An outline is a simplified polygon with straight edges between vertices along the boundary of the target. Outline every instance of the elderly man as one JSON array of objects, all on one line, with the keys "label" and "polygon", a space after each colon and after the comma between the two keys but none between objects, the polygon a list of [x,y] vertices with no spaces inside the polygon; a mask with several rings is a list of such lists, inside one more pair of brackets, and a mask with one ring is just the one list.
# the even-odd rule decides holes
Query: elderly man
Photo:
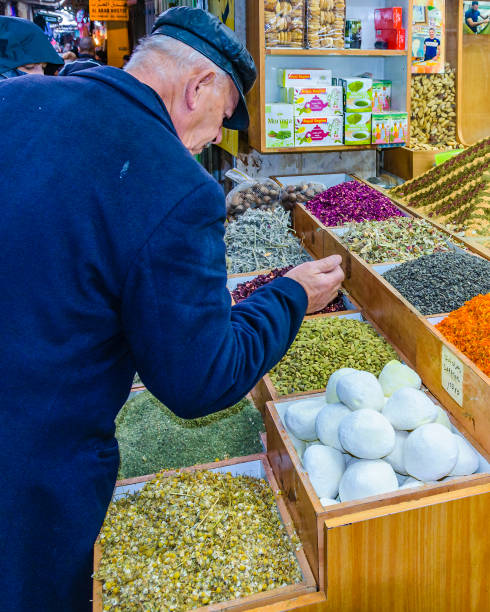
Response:
[{"label": "elderly man", "polygon": [[[249,124],[244,95],[256,79],[253,61],[231,31],[206,12],[184,7],[169,10],[158,19],[152,36],[143,42],[124,71],[110,67],[93,68],[62,79],[13,79],[0,84],[2,130],[0,200],[2,204],[1,242],[2,298],[0,302],[1,372],[0,472],[2,477],[0,504],[2,609],[18,612],[65,612],[89,609],[92,548],[111,498],[119,460],[113,420],[127,397],[136,367],[148,389],[181,417],[194,418],[224,408],[239,400],[287,351],[306,312],[319,309],[335,296],[343,277],[338,256],[299,266],[232,308],[226,286],[224,234],[225,206],[222,190],[192,157],[211,141],[219,142],[222,125],[243,129]],[[86,165],[88,156],[99,159],[99,164]],[[62,167],[67,154],[75,163]]]}]

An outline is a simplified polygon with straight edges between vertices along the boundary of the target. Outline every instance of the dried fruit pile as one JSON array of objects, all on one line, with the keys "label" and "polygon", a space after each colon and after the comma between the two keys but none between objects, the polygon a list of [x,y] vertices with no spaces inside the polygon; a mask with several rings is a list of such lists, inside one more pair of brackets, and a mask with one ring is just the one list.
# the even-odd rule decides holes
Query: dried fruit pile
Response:
[{"label": "dried fruit pile", "polygon": [[440,165],[433,168],[420,176],[397,187],[390,192],[402,199],[404,203],[415,208],[424,215],[446,226],[453,231],[462,232],[469,236],[475,235],[490,236],[490,138],[486,138]]},{"label": "dried fruit pile", "polygon": [[198,471],[167,477],[160,475],[148,482],[140,492],[117,500],[110,505],[100,536],[102,559],[95,577],[103,582],[103,610],[156,610],[183,611],[218,602],[234,599],[300,582],[302,577],[294,552],[299,543],[296,536],[294,546],[280,519],[273,493],[266,481],[249,477],[203,471]]},{"label": "dried fruit pile", "polygon": [[352,224],[345,233],[340,236],[341,241],[347,245],[350,250],[356,253],[369,263],[379,263],[391,261],[404,261],[415,259],[419,256],[435,252],[452,250],[447,235],[438,230],[427,221],[410,217],[400,217],[384,221],[366,222]]},{"label": "dried fruit pile", "polygon": [[455,72],[450,65],[446,64],[444,73],[434,74],[412,75],[411,86],[412,90],[411,99],[410,147],[416,150],[433,149],[450,149],[459,147],[456,137],[456,111]]},{"label": "dried fruit pile", "polygon": [[394,359],[398,359],[396,352],[368,323],[350,319],[334,317],[327,317],[305,320],[288,352],[283,358],[271,371],[269,375],[279,394],[284,395],[295,392],[317,390],[325,387],[331,374],[338,369],[347,367],[366,370],[378,376],[386,363]]},{"label": "dried fruit pile", "polygon": [[[267,284],[276,278],[284,276],[294,266],[288,266],[280,269],[273,269],[268,273],[259,275],[253,279],[239,284],[237,285],[236,289],[231,292],[234,301],[238,303],[251,295],[258,288]],[[319,314],[347,310],[341,293],[339,292],[338,296],[322,310],[314,314]]]},{"label": "dried fruit pile", "polygon": [[442,334],[480,368],[486,375],[490,377],[490,293],[483,295],[478,295],[468,301],[460,308],[452,312],[436,326]]},{"label": "dried fruit pile", "polygon": [[383,220],[393,217],[404,215],[388,198],[377,191],[357,181],[348,181],[332,187],[317,195],[306,204],[306,209],[327,226],[338,226],[350,222],[358,222],[370,220]]}]

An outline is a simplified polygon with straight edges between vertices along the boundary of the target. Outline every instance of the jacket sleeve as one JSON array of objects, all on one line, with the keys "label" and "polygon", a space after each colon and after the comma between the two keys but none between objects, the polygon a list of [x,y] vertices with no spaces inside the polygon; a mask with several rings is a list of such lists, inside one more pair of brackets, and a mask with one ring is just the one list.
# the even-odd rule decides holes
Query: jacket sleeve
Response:
[{"label": "jacket sleeve", "polygon": [[176,205],[155,230],[139,252],[129,271],[123,293],[122,313],[124,330],[134,357],[135,366],[148,389],[177,415],[183,418],[196,418],[227,407],[239,401],[285,354],[297,333],[307,308],[307,296],[300,284],[290,278],[279,278],[258,290],[249,298],[232,308],[230,295],[226,287],[225,245],[223,241],[225,208],[221,189],[215,183],[207,183]]}]

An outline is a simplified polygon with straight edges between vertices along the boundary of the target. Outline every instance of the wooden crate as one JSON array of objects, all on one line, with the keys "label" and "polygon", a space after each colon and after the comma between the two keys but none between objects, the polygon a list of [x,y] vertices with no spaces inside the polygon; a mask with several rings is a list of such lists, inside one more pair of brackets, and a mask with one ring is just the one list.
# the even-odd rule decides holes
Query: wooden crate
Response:
[{"label": "wooden crate", "polygon": [[399,147],[391,149],[386,149],[383,153],[383,169],[406,180],[414,178],[422,174],[432,168],[435,164],[435,155],[441,151],[435,150],[414,150],[407,147]]},{"label": "wooden crate", "polygon": [[[300,609],[304,612],[316,612],[324,599],[316,596],[317,586],[303,550],[301,549],[295,553],[303,575],[302,582],[237,599],[197,608],[197,612],[217,612],[225,610],[252,610],[264,606],[271,606],[271,612],[277,610],[291,610]],[[274,494],[278,510],[287,532],[291,536],[293,532],[292,521],[282,496],[278,494],[278,484],[265,453],[253,455],[185,468],[179,471],[192,472],[198,470],[226,471],[263,477],[267,480]],[[155,473],[144,476],[116,482],[115,494],[136,490],[155,477]],[[93,612],[102,612],[102,583],[94,578],[93,585]],[[97,541],[94,548],[94,573],[97,571],[101,557],[101,550]],[[174,476],[178,470],[172,470],[164,473],[164,476]],[[290,599],[292,608],[286,603],[281,607],[283,602],[288,602]],[[309,594],[316,595],[303,598]]]},{"label": "wooden crate", "polygon": [[[290,401],[291,397],[268,403],[266,413],[267,449],[269,460],[280,487],[313,572],[321,590],[326,590],[328,604],[332,586],[329,575],[330,567],[324,561],[326,553],[323,530],[326,519],[337,519],[343,524],[351,523],[351,517],[368,510],[371,516],[382,516],[388,513],[401,513],[412,507],[431,505],[447,499],[455,499],[484,492],[490,493],[490,474],[475,474],[436,484],[413,489],[401,490],[355,501],[341,503],[326,507],[322,506],[314,490],[279,416],[278,407]],[[354,549],[344,555],[339,572],[343,566],[355,565],[356,553]],[[337,603],[342,598],[345,586],[339,582],[336,587],[341,590],[334,595]],[[486,511],[490,513],[490,495],[487,495]],[[344,610],[341,605],[331,607],[327,604],[327,609]],[[384,551],[388,555],[390,551],[388,539]],[[401,555],[408,555],[411,550],[397,551]],[[490,539],[486,550],[490,556]],[[420,553],[418,549],[413,551],[414,556]],[[411,610],[409,606],[399,610]],[[366,609],[380,610],[375,607]],[[433,530],[438,526],[432,524]],[[454,424],[455,419],[450,415]]]},{"label": "wooden crate", "polygon": [[365,612],[482,612],[490,609],[490,591],[488,577],[490,553],[490,540],[481,530],[487,524],[490,507],[490,485],[479,479],[457,488],[378,508],[373,507],[344,517],[327,517],[324,522],[323,564],[326,588],[326,611]]},{"label": "wooden crate", "polygon": [[[358,311],[346,311],[335,313],[331,313],[320,315],[314,315],[306,317],[306,319],[325,317],[345,317],[354,318],[364,321],[368,323],[375,329],[377,333],[387,341],[397,353],[400,359],[409,365],[413,367],[413,364],[406,354],[398,349],[396,343],[375,323],[373,319],[369,318],[363,310],[359,309]],[[267,402],[277,400],[284,396],[279,393],[269,375],[267,373],[256,385],[250,392],[256,407],[264,414]],[[295,397],[299,397],[316,393],[323,392],[324,388],[315,390],[301,391],[287,395],[288,398]]]},{"label": "wooden crate", "polygon": [[[376,271],[378,264],[368,264],[356,254],[349,251],[332,229],[326,227],[301,206],[297,205],[295,211],[295,223],[298,218],[298,228],[304,227],[303,219],[308,219],[308,223],[316,222],[322,236],[323,257],[336,253],[342,256],[345,278],[343,284],[349,293],[361,306],[367,317],[381,328],[389,341],[406,356],[408,364],[415,368],[428,388],[452,413],[458,421],[458,427],[483,448],[490,448],[490,379],[472,362],[443,336],[431,322],[431,317],[425,317]],[[433,224],[446,233],[451,241],[467,248],[472,254],[488,259],[483,249],[467,243],[453,233],[437,224]],[[306,234],[303,240],[308,241],[310,235]],[[457,385],[454,390],[452,383]],[[396,201],[397,206],[403,207]]]}]

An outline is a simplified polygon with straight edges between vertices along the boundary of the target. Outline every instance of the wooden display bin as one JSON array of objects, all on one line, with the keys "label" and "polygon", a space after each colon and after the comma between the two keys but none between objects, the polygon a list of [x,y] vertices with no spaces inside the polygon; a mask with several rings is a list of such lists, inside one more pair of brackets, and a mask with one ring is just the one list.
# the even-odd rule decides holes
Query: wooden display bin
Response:
[{"label": "wooden display bin", "polygon": [[[317,586],[302,548],[295,553],[303,575],[303,582],[255,594],[238,599],[209,605],[204,607],[197,608],[197,612],[216,612],[226,610],[243,610],[268,609],[272,612],[283,610],[300,610],[304,612],[316,612],[320,610],[325,599],[323,594],[317,592]],[[258,454],[185,468],[180,471],[191,472],[198,470],[207,470],[225,472],[229,472],[235,475],[247,475],[267,480],[274,494],[278,510],[285,527],[289,535],[293,535],[292,521],[282,496],[278,494],[278,486],[266,454]],[[116,482],[115,497],[139,490],[149,481],[154,478],[155,474]],[[102,583],[94,578],[93,585],[93,612],[102,612]],[[101,550],[97,541],[94,548],[94,573],[98,568],[101,557]],[[164,476],[172,476],[176,474],[176,470],[164,472]]]},{"label": "wooden display bin", "polygon": [[[393,492],[349,502],[323,507],[302,465],[291,440],[282,423],[278,410],[294,398],[288,397],[267,404],[266,423],[268,456],[315,577],[327,598],[326,610],[391,612],[395,610],[426,610],[471,609],[467,606],[462,608],[411,604],[410,592],[420,601],[431,588],[431,582],[444,565],[462,552],[461,558],[466,561],[473,552],[470,547],[490,511],[490,474],[477,474],[435,484]],[[476,595],[488,572],[487,566],[490,553],[490,539],[482,538],[475,550],[475,559],[471,561],[472,571],[466,570],[448,590],[448,598],[454,588]],[[461,516],[456,512],[445,511],[445,503],[466,498],[473,500]],[[397,588],[402,590],[401,599],[385,601],[391,584],[393,567],[398,578]],[[345,535],[350,524],[363,521],[360,538],[352,539]],[[430,555],[424,553],[424,539],[430,533],[432,538]],[[441,535],[453,532],[467,534],[456,543],[454,534],[445,541]],[[400,546],[393,546],[391,538],[393,528],[401,530],[395,539]],[[374,605],[379,587],[384,594],[378,606]],[[477,512],[482,524],[473,520],[472,511]],[[448,570],[436,578],[444,583]],[[384,523],[390,523],[390,532],[383,533]],[[369,566],[370,558],[377,559],[377,565]],[[490,607],[490,590],[484,595]],[[467,517],[470,524],[462,527],[461,523]],[[366,572],[357,574],[358,565]],[[397,517],[383,521],[380,517]],[[489,610],[488,606],[472,610]],[[455,550],[450,549],[450,542],[454,542]],[[328,528],[324,536],[324,524]],[[409,510],[422,509],[417,513]]]},{"label": "wooden display bin", "polygon": [[400,147],[396,148],[383,150],[383,169],[406,180],[409,180],[418,176],[431,169],[435,164],[435,154],[442,152],[438,150],[414,150],[407,147]]},{"label": "wooden display bin", "polygon": [[[285,397],[291,398],[323,392],[325,389],[320,389],[305,391],[299,391],[286,396],[279,393],[269,375],[267,373],[256,385],[250,392],[256,407],[264,414],[267,402],[275,401]],[[397,353],[400,359],[409,365],[412,365],[406,354],[399,350],[396,345],[387,334],[382,331],[379,326],[360,309],[357,311],[348,311],[309,316],[305,319],[324,317],[332,317],[351,318],[369,323],[381,337],[387,341]]]},{"label": "wooden display bin", "polygon": [[[431,321],[432,317],[425,317],[413,306],[388,282],[377,272],[384,264],[368,264],[356,254],[349,251],[332,229],[326,227],[299,204],[295,209],[295,221],[299,233],[303,227],[309,227],[309,231],[302,236],[307,243],[316,223],[321,233],[323,244],[323,257],[336,253],[342,256],[345,275],[344,284],[347,290],[361,306],[367,317],[381,328],[393,345],[399,349],[421,376],[424,383],[437,398],[450,409],[458,422],[458,426],[483,448],[490,448],[490,380],[477,366],[447,340],[434,326]],[[484,256],[484,251],[466,243],[453,233],[439,226],[455,244],[466,246],[476,256]],[[456,389],[452,388],[450,376],[455,378]]]}]

